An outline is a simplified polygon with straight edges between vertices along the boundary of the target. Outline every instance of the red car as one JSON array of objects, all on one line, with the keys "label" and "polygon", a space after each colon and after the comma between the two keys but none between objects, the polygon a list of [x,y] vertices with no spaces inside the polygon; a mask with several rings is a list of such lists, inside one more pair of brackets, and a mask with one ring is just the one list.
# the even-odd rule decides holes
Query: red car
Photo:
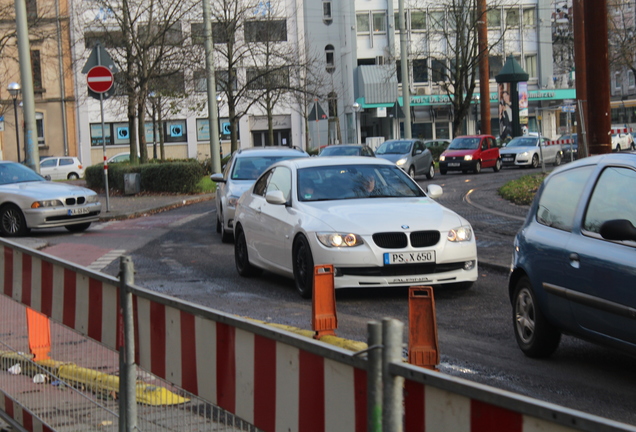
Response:
[{"label": "red car", "polygon": [[495,137],[490,135],[477,135],[473,136],[462,136],[455,138],[444,152],[440,155],[439,162],[440,173],[444,175],[449,171],[461,171],[465,173],[471,171],[477,173],[481,172],[482,168],[493,168],[494,172],[500,171],[502,164],[499,151]]}]

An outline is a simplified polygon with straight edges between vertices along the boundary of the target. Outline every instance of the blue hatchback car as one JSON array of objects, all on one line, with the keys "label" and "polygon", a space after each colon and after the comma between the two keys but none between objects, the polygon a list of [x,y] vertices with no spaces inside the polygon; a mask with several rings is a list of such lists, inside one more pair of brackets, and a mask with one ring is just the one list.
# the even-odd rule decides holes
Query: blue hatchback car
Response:
[{"label": "blue hatchback car", "polygon": [[636,153],[621,153],[596,156],[582,159],[556,169],[546,178],[536,195],[525,222],[515,239],[509,287],[514,331],[519,348],[529,357],[548,357],[557,349],[562,332],[636,354]]}]

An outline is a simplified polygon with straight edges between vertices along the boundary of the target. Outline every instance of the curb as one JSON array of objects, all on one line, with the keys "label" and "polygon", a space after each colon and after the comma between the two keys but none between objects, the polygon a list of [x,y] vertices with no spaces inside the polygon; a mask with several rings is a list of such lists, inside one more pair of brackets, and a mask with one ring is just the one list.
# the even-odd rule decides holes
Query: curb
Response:
[{"label": "curb", "polygon": [[99,218],[100,222],[131,219],[143,216],[154,214],[197,203],[212,200],[216,197],[214,195],[195,198],[191,198],[185,199],[180,202],[176,202],[158,207],[152,207],[128,213],[123,213],[112,215],[105,214]]}]

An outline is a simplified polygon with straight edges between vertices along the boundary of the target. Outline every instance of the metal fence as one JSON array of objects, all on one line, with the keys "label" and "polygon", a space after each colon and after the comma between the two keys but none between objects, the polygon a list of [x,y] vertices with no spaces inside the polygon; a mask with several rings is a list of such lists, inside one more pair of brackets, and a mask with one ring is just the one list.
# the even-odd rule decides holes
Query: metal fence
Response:
[{"label": "metal fence", "polygon": [[[30,354],[25,306],[1,294],[0,297],[0,389],[54,430],[62,432],[81,431],[117,431],[119,422],[118,390],[119,354],[63,326],[51,321],[51,345],[50,360],[35,362]],[[228,412],[145,371],[138,369],[137,379],[138,411],[137,423],[139,431],[257,431],[255,427]]]}]

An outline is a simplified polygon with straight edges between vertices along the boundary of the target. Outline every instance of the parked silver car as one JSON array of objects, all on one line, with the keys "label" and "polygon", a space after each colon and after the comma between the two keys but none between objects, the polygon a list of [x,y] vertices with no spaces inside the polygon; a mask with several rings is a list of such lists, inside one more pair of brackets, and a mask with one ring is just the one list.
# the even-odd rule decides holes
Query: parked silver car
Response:
[{"label": "parked silver car", "polygon": [[537,168],[541,164],[541,160],[559,167],[563,159],[563,152],[560,144],[553,144],[547,137],[529,136],[520,136],[514,138],[504,147],[500,149],[500,154],[503,166],[516,166]]},{"label": "parked silver car", "polygon": [[278,147],[253,147],[255,148],[238,149],[232,156],[226,165],[223,173],[216,173],[211,175],[211,180],[217,184],[217,188],[215,201],[217,218],[216,229],[221,235],[222,242],[231,242],[233,238],[234,216],[236,204],[240,197],[271,164],[283,160],[310,156],[300,148]]},{"label": "parked silver car", "polygon": [[386,141],[379,146],[376,151],[376,157],[382,158],[393,162],[399,167],[408,173],[412,178],[418,175],[426,175],[427,179],[432,179],[435,174],[434,162],[431,151],[428,149],[423,141],[416,139],[401,139],[399,140],[392,140]]},{"label": "parked silver car", "polygon": [[96,193],[89,189],[63,183],[48,181],[28,167],[14,162],[0,161],[0,235],[10,237],[25,235],[32,228],[64,227],[70,232],[80,232],[86,230],[93,222],[98,220],[101,209],[101,204]]}]

